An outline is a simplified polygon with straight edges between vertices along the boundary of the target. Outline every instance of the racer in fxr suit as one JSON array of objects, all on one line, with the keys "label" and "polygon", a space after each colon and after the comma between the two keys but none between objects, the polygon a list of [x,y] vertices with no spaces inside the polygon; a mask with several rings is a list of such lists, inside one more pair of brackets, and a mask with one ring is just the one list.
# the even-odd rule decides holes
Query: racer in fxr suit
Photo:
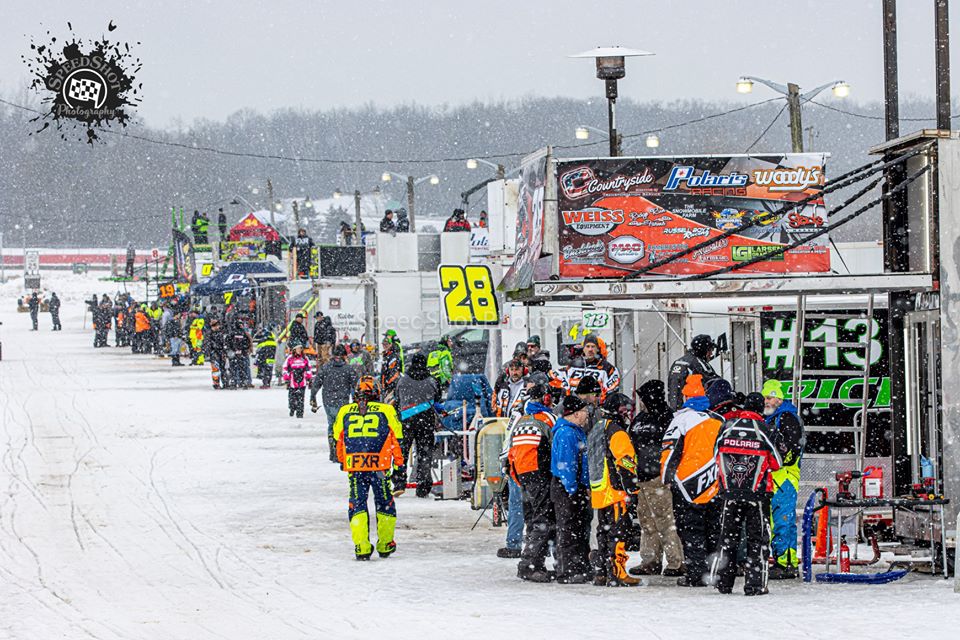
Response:
[{"label": "racer in fxr suit", "polygon": [[555,376],[554,382],[561,384],[566,394],[577,393],[581,379],[588,377],[595,378],[600,385],[600,393],[599,402],[603,402],[607,396],[619,389],[621,378],[619,370],[605,358],[606,352],[605,346],[596,335],[588,334],[582,341],[583,356],[574,359],[569,366],[560,371],[551,373]]},{"label": "racer in fxr suit", "polygon": [[701,374],[704,385],[711,379],[719,377],[709,362],[715,357],[716,345],[710,336],[702,334],[694,337],[691,343],[689,350],[672,364],[668,378],[667,387],[667,402],[674,411],[678,411],[683,403],[682,389],[689,375],[694,374]]}]

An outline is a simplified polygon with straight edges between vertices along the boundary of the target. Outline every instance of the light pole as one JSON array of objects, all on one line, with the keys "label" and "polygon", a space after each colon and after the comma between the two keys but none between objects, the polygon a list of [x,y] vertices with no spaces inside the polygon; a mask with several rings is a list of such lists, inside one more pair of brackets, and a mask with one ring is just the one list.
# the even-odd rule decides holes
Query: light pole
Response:
[{"label": "light pole", "polygon": [[850,86],[846,82],[839,80],[824,84],[808,92],[801,94],[799,85],[792,83],[784,85],[760,78],[749,76],[742,76],[736,83],[736,91],[743,94],[751,93],[755,82],[762,84],[785,96],[789,110],[792,147],[792,151],[798,153],[803,152],[803,131],[801,113],[802,104],[811,100],[827,88],[831,89],[836,97],[843,98],[849,96]]},{"label": "light pole", "polygon": [[504,165],[491,162],[481,158],[471,158],[466,161],[466,168],[473,170],[477,169],[479,164],[484,164],[496,170],[496,179],[501,180],[505,179],[506,171]]},{"label": "light pole", "polygon": [[594,58],[596,62],[596,72],[597,78],[605,81],[606,95],[608,102],[608,122],[610,149],[610,156],[615,157],[620,155],[621,138],[617,132],[616,125],[615,105],[618,94],[617,80],[625,78],[625,57],[633,57],[655,55],[651,52],[615,46],[616,47],[601,47],[578,54],[568,56],[576,58]]},{"label": "light pole", "polygon": [[[361,199],[362,193],[359,189],[355,189],[353,196],[354,196],[355,214],[355,227],[357,244],[362,246],[362,231],[363,229],[361,213]],[[338,200],[342,197],[343,193],[340,189],[336,189],[333,194],[334,199]],[[370,193],[374,195],[379,195],[380,191],[379,186],[376,186]]]},{"label": "light pole", "polygon": [[414,191],[415,186],[428,181],[432,185],[438,185],[440,181],[439,177],[433,174],[419,178],[412,176],[386,171],[382,173],[381,179],[385,182],[391,182],[395,177],[406,182],[408,209],[408,216],[411,229],[414,233],[416,231],[414,205],[415,202]]},{"label": "light pole", "polygon": [[[598,128],[588,125],[579,125],[575,130],[575,138],[578,140],[585,140],[589,139],[591,131],[596,133],[604,137],[609,137],[608,133]],[[649,148],[656,148],[660,146],[660,139],[658,135],[654,134],[648,134],[645,139],[645,145]],[[622,143],[622,135],[621,138]]]}]

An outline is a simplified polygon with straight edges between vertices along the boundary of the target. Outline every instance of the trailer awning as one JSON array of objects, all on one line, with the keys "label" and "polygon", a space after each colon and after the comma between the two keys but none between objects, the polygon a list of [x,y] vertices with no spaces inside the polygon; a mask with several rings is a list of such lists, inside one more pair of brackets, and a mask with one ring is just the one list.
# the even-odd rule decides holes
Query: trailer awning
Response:
[{"label": "trailer awning", "polygon": [[202,296],[218,295],[228,292],[236,292],[254,288],[260,283],[267,281],[281,282],[287,279],[286,274],[277,266],[271,262],[258,261],[254,262],[234,262],[223,267],[215,276],[205,283],[192,286],[191,295]]}]

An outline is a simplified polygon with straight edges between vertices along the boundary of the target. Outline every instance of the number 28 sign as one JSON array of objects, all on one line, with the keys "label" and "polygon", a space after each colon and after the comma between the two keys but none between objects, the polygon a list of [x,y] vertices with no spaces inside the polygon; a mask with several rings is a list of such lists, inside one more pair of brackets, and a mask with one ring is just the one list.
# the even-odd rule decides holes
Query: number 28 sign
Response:
[{"label": "number 28 sign", "polygon": [[438,270],[442,295],[443,307],[448,323],[456,325],[497,325],[500,321],[500,314],[491,271],[487,265],[441,265]]}]

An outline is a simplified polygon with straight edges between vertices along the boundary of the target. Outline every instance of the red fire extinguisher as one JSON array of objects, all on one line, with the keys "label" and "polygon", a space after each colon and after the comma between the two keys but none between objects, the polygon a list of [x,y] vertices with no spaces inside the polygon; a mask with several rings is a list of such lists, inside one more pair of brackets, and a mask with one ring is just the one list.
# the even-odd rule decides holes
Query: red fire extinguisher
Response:
[{"label": "red fire extinguisher", "polygon": [[841,573],[850,573],[850,549],[846,542],[845,536],[841,536],[841,539],[839,549],[839,567]]}]

